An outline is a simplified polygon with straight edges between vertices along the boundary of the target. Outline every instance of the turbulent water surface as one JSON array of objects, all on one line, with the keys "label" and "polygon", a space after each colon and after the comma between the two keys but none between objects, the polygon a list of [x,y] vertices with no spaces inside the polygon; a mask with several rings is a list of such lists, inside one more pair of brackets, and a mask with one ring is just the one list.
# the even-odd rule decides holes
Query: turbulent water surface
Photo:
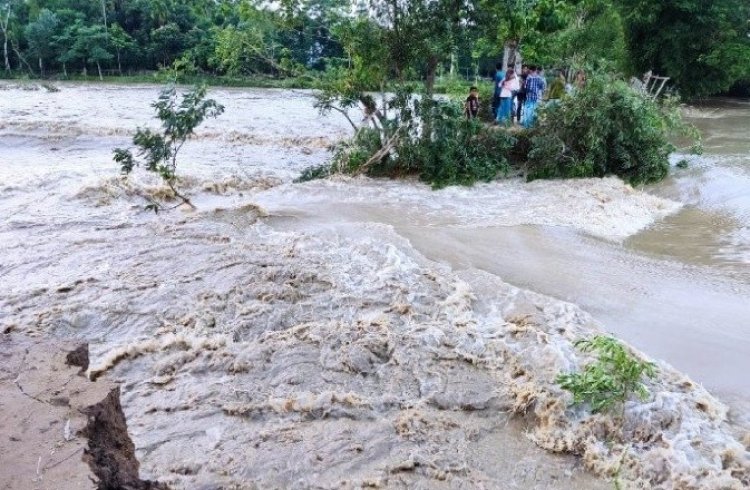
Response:
[{"label": "turbulent water surface", "polygon": [[[434,192],[418,182],[341,178],[292,185],[300,171],[329,157],[327,147],[350,131],[345,120],[316,114],[308,93],[266,90],[214,90],[211,94],[228,108],[220,119],[206,123],[184,149],[180,166],[182,188],[193,196],[197,208],[156,215],[142,210],[148,199],[169,195],[156,179],[138,172],[125,180],[111,159],[111,148],[126,145],[136,126],[154,124],[149,106],[159,88],[61,85],[59,93],[7,84],[0,91],[0,327],[33,335],[86,338],[94,355],[90,374],[123,382],[123,401],[145,475],[182,488],[343,488],[364,486],[427,488],[608,488],[603,478],[615,476],[644,488],[742,488],[750,483],[748,404],[750,356],[750,213],[750,105],[729,101],[689,110],[689,115],[704,131],[708,152],[658,186],[641,191],[614,179],[525,183],[513,180]],[[577,369],[587,360],[572,344],[601,330],[613,332],[659,362],[659,377],[649,382],[650,400],[626,405],[626,424],[570,407],[554,380],[558,373]]]}]

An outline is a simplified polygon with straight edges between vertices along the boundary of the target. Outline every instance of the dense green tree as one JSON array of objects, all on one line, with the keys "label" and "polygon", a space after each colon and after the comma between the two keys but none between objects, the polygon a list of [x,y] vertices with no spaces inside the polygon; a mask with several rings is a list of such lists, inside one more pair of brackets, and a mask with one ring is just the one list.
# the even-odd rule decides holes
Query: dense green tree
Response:
[{"label": "dense green tree", "polygon": [[96,65],[98,73],[100,79],[103,79],[101,64],[112,59],[114,57],[108,49],[109,42],[108,35],[102,24],[87,26],[78,23],[73,26],[73,43],[69,51],[70,61],[77,60],[82,60],[84,64],[84,71],[86,68],[86,63],[91,63]]},{"label": "dense green tree", "polygon": [[503,50],[503,64],[515,66],[519,61],[521,55],[537,63],[543,62],[544,54],[552,49],[546,41],[552,41],[555,33],[564,29],[572,22],[573,2],[558,0],[479,0],[477,23],[483,28],[483,33],[487,40],[483,47],[491,52],[496,51],[501,46]]},{"label": "dense green tree", "polygon": [[57,33],[59,22],[56,14],[47,9],[42,9],[36,20],[26,25],[24,32],[30,51],[38,60],[38,64],[41,76],[44,76],[44,61],[54,57],[55,46],[54,39]]},{"label": "dense green tree", "polygon": [[618,0],[624,16],[627,43],[633,68],[642,73],[649,70],[671,77],[679,89],[688,96],[701,96],[726,91],[738,80],[750,77],[750,3],[746,0],[664,0],[657,2],[646,2],[639,0]]},{"label": "dense green tree", "polygon": [[558,59],[566,60],[571,64],[577,66],[587,65],[596,66],[605,63],[612,67],[623,71],[626,67],[626,50],[623,21],[619,11],[610,0],[584,0],[576,7],[572,25],[558,36],[560,52],[556,53]]},{"label": "dense green tree", "polygon": [[215,51],[212,60],[217,68],[232,75],[243,75],[257,73],[288,74],[293,73],[289,59],[289,50],[280,43],[278,26],[275,22],[271,13],[263,10],[251,8],[244,8],[242,15],[242,21],[235,26],[228,26],[217,32]]},{"label": "dense green tree", "polygon": [[436,79],[443,73],[489,75],[497,60],[514,65],[522,59],[549,67],[607,66],[632,75],[651,69],[672,79],[685,95],[702,95],[724,91],[738,81],[750,79],[750,3],[745,0],[666,0],[658,3],[635,0],[280,0],[273,4],[257,0],[0,0],[0,35],[4,72],[48,73],[52,71],[85,70],[87,64],[122,73],[144,70],[173,69],[192,74],[289,77],[306,72],[321,80],[344,76],[350,86],[379,88],[387,82],[422,80],[425,92],[432,92]]},{"label": "dense green tree", "polygon": [[3,46],[4,60],[6,71],[10,71],[12,67],[11,59],[15,58],[16,65],[18,70],[26,69],[33,74],[33,69],[26,60],[21,47],[24,40],[23,32],[25,25],[29,23],[29,5],[25,2],[21,0],[0,0],[0,29],[3,35]]},{"label": "dense green tree", "polygon": [[351,8],[351,2],[347,0],[280,0],[281,8],[279,12],[280,29],[279,34],[279,42],[290,50],[289,55],[296,62],[309,68],[318,69],[324,69],[328,60],[342,55],[340,41],[333,36],[332,31],[345,20]]},{"label": "dense green tree", "polygon": [[152,56],[161,66],[166,67],[170,65],[179,55],[185,48],[184,35],[177,24],[173,22],[169,22],[154,30],[151,34],[149,48]]},{"label": "dense green tree", "polygon": [[133,38],[118,24],[115,23],[110,25],[108,31],[110,44],[115,51],[116,55],[118,73],[122,74],[122,56],[131,54],[136,50],[137,46]]},{"label": "dense green tree", "polygon": [[11,2],[6,0],[6,1],[0,3],[0,31],[2,31],[3,39],[3,53],[4,67],[6,72],[10,72],[11,70],[9,51],[10,23],[10,17],[13,11]]}]

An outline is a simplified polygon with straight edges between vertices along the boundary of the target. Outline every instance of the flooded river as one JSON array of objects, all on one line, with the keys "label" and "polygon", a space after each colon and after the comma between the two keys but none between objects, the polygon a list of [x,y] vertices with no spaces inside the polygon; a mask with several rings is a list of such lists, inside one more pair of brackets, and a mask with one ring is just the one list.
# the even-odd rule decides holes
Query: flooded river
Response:
[{"label": "flooded river", "polygon": [[[216,89],[210,94],[228,108],[221,118],[207,122],[184,148],[178,171],[197,208],[155,215],[143,210],[146,198],[165,194],[157,178],[138,172],[124,180],[111,158],[112,147],[126,146],[138,125],[155,125],[149,105],[159,87],[60,84],[59,91],[7,84],[0,87],[0,328],[36,336],[86,338],[92,345],[91,377],[106,376],[122,383],[124,406],[145,476],[166,481],[178,488],[610,488],[603,479],[618,473],[635,486],[673,488],[743,488],[749,479],[750,340],[750,104],[720,101],[687,113],[704,133],[707,152],[657,186],[635,190],[616,179],[524,183],[516,180],[434,191],[417,182],[341,177],[293,185],[301,170],[329,158],[328,147],[351,131],[344,119],[317,115],[308,92]],[[617,430],[610,419],[567,407],[554,380],[557,374],[578,368],[586,360],[572,344],[599,331],[610,331],[659,363],[660,376],[649,383],[650,401],[626,406],[629,423]],[[628,446],[610,443],[622,431],[638,442]]]},{"label": "flooded river", "polygon": [[667,181],[645,189],[649,194],[664,198],[668,203],[644,202],[645,196],[621,196],[618,188],[599,182],[593,185],[557,184],[558,188],[512,188],[514,197],[509,201],[496,186],[479,186],[479,191],[448,190],[412,198],[399,184],[378,185],[366,199],[343,192],[327,192],[324,198],[314,198],[305,190],[279,204],[286,212],[324,223],[338,217],[347,220],[390,223],[426,256],[459,268],[478,268],[496,274],[513,284],[580,305],[612,332],[658,358],[664,359],[736,404],[739,412],[750,412],[750,378],[744,375],[750,368],[750,246],[750,102],[716,101],[687,112],[688,120],[701,130],[706,151],[703,157],[684,156],[690,162],[687,169],[675,168]]}]

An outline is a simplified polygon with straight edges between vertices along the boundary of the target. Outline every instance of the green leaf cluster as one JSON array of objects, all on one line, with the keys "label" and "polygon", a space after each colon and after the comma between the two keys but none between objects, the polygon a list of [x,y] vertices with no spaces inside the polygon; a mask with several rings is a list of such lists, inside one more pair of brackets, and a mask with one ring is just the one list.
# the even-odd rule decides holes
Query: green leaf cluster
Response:
[{"label": "green leaf cluster", "polygon": [[599,75],[591,78],[585,88],[540,110],[539,124],[533,132],[528,157],[528,176],[530,180],[542,178],[564,178],[618,176],[634,185],[654,182],[662,179],[667,175],[669,167],[669,154],[675,149],[669,139],[674,131],[680,130],[692,137],[697,137],[697,132],[682,124],[677,108],[672,100],[662,104],[635,90],[623,81],[607,75]]},{"label": "green leaf cluster", "polygon": [[750,3],[746,0],[661,0],[657,2],[647,2],[640,0],[618,0],[625,22],[625,30],[630,62],[634,71],[641,73],[650,70],[670,77],[683,95],[690,97],[699,97],[727,91],[736,81],[750,78]]},{"label": "green leaf cluster", "polygon": [[573,405],[588,404],[593,413],[606,412],[616,407],[621,406],[633,396],[645,401],[648,397],[648,391],[642,379],[655,377],[657,371],[654,363],[640,360],[631,353],[615,338],[606,336],[597,336],[591,339],[579,341],[575,344],[582,352],[596,354],[597,360],[587,365],[579,372],[559,375],[556,381],[563,389],[573,393]]},{"label": "green leaf cluster", "polygon": [[506,156],[515,143],[514,138],[504,131],[489,127],[478,121],[467,119],[463,113],[463,107],[457,103],[436,103],[432,108],[431,125],[432,133],[426,138],[421,138],[411,141],[398,149],[398,162],[401,167],[418,169],[420,179],[428,183],[434,188],[440,188],[452,185],[471,185],[477,182],[488,182],[500,176],[506,176],[511,169]]},{"label": "green leaf cluster", "polygon": [[161,128],[159,132],[146,128],[138,128],[133,138],[133,144],[136,148],[136,156],[128,149],[117,148],[113,150],[115,162],[119,163],[124,174],[128,174],[142,164],[148,171],[158,173],[172,189],[178,197],[182,197],[173,186],[176,177],[177,157],[184,144],[205,119],[217,117],[223,113],[224,107],[212,99],[206,99],[207,91],[206,86],[198,86],[179,97],[175,86],[169,86],[162,90],[157,100],[152,105],[161,124]]},{"label": "green leaf cluster", "polygon": [[[437,100],[423,96],[414,96],[410,87],[400,87],[387,103],[393,117],[379,119],[381,127],[362,127],[357,129],[353,138],[339,144],[335,149],[330,171],[349,173],[364,173],[377,177],[398,177],[408,175],[418,175],[420,179],[436,189],[452,185],[471,185],[480,181],[490,181],[511,171],[507,157],[516,141],[509,133],[487,125],[478,120],[468,120],[464,114],[462,104],[452,100]],[[319,169],[308,169],[300,180],[327,176],[329,172],[323,172]],[[339,102],[349,105],[353,105],[358,96],[345,96]],[[381,151],[391,141],[393,146],[386,152]],[[319,105],[321,110],[330,110],[329,105]],[[424,123],[427,118],[431,122],[428,129]],[[326,97],[326,103],[333,103]]]}]

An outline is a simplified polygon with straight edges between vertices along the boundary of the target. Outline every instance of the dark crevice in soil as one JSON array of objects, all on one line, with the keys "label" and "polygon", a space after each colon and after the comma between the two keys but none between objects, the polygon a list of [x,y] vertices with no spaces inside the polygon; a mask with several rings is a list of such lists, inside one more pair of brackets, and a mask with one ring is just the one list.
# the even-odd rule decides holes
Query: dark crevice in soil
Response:
[{"label": "dark crevice in soil", "polygon": [[[128,433],[126,420],[120,401],[120,388],[115,386],[102,401],[86,408],[84,412],[88,419],[87,426],[78,434],[88,439],[88,445],[84,452],[83,458],[98,479],[98,490],[169,490],[167,484],[139,479],[139,463],[135,454],[135,447]],[[72,356],[76,362],[84,360],[83,365],[88,366],[88,346],[83,346],[86,352],[77,349],[68,355],[68,363],[79,366],[70,362]]]},{"label": "dark crevice in soil", "polygon": [[71,366],[81,367],[81,373],[85,372],[89,366],[89,353],[88,344],[84,343],[79,345],[78,347],[68,353],[66,357],[66,363]]}]

